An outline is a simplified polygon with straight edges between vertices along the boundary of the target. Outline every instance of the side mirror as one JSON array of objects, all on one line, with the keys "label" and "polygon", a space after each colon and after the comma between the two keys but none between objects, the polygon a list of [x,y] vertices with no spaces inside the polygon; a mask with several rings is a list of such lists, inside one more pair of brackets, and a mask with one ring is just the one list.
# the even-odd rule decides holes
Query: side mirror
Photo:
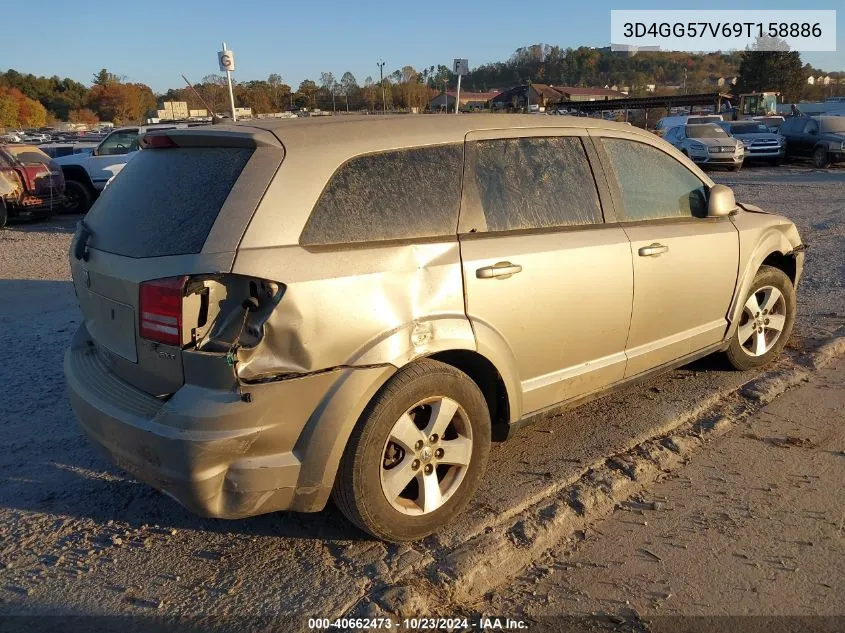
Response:
[{"label": "side mirror", "polygon": [[724,185],[716,184],[709,190],[708,210],[707,217],[722,217],[730,215],[738,209],[732,189]]}]

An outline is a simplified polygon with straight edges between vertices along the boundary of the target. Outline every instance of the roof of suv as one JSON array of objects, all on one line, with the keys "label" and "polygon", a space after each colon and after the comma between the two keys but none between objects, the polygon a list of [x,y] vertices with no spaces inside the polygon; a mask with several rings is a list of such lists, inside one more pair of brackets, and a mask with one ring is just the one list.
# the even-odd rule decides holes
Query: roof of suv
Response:
[{"label": "roof of suv", "polygon": [[362,151],[372,151],[373,146],[380,146],[385,149],[457,142],[462,142],[469,132],[483,130],[531,128],[545,127],[552,128],[591,128],[614,129],[631,133],[639,133],[648,138],[653,136],[630,125],[585,117],[552,117],[532,115],[471,114],[458,116],[436,115],[362,115],[250,121],[237,124],[214,126],[215,130],[237,131],[247,127],[269,130],[281,139],[287,150],[335,144],[341,146],[359,145]]}]

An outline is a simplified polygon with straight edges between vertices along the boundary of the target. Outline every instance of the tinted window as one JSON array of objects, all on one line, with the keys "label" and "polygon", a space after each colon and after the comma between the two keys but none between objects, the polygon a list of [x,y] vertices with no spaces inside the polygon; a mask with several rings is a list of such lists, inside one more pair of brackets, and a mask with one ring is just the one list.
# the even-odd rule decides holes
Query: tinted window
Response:
[{"label": "tinted window", "polygon": [[608,155],[612,169],[616,176],[623,204],[623,221],[633,221],[691,216],[706,217],[705,185],[690,171],[674,158],[647,144],[622,139],[602,138],[601,142]]},{"label": "tinted window", "polygon": [[793,133],[802,128],[804,124],[803,119],[794,118],[790,118],[785,121],[781,126],[779,131],[782,133],[786,132]]},{"label": "tinted window", "polygon": [[320,197],[308,220],[300,238],[300,243],[314,245],[431,237],[455,234],[460,200],[463,153],[461,143],[370,154],[352,159],[335,172]]},{"label": "tinted window", "polygon": [[477,142],[475,173],[477,188],[489,231],[571,226],[602,222],[601,208],[592,174],[580,139],[576,137],[539,138],[501,139]]},{"label": "tinted window", "polygon": [[252,149],[228,148],[185,148],[181,149],[147,150],[138,153],[107,186],[89,213],[86,219],[92,230],[91,247],[109,252],[130,257],[152,257],[200,252],[217,217],[235,182],[252,154]]}]

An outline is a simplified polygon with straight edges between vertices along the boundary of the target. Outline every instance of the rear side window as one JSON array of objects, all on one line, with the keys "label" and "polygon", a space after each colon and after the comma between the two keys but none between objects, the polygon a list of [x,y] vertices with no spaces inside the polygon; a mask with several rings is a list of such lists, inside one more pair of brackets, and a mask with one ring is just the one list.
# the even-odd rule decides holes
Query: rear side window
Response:
[{"label": "rear side window", "polygon": [[300,236],[300,243],[304,245],[321,245],[435,237],[455,234],[460,201],[463,152],[461,143],[427,147],[420,147],[360,156],[352,159],[338,169],[325,187]]},{"label": "rear side window", "polygon": [[669,218],[706,216],[706,199],[705,186],[698,177],[678,161],[667,154],[647,144],[623,139],[602,138],[601,143],[607,154],[621,194],[623,221],[638,221]]},{"label": "rear side window", "polygon": [[594,180],[581,140],[577,137],[530,137],[476,141],[475,179],[488,231],[499,231],[584,225],[602,222],[601,208]]},{"label": "rear side window", "polygon": [[227,196],[253,153],[251,148],[206,148],[156,149],[140,151],[107,186],[85,219],[93,231],[91,247],[120,255],[138,258],[200,253]]}]

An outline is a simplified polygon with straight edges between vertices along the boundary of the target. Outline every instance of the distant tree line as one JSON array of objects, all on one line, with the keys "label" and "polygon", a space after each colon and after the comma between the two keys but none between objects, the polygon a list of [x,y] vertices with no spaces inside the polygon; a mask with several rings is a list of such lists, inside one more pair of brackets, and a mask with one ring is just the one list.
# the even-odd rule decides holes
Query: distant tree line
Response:
[{"label": "distant tree line", "polygon": [[[831,86],[807,85],[806,77],[826,75],[821,71],[801,62],[799,53],[786,50],[767,52],[755,50],[725,53],[641,52],[633,56],[590,47],[570,48],[537,44],[517,49],[508,60],[476,66],[462,82],[463,90],[484,92],[529,82],[573,86],[626,86],[633,96],[645,94],[653,85],[656,93],[769,90],[782,92],[786,101],[813,100],[845,93],[845,72],[830,72]],[[59,120],[89,123],[108,120],[117,124],[139,122],[165,101],[187,101],[191,109],[210,109],[221,114],[229,110],[229,98],[225,75],[209,74],[192,87],[174,87],[157,96],[146,84],[127,82],[125,78],[103,69],[93,75],[90,87],[68,78],[34,76],[10,70],[0,74],[0,127],[39,127]],[[440,91],[455,88],[457,78],[446,65],[433,65],[422,69],[406,66],[385,75],[383,79],[369,76],[360,81],[348,70],[337,79],[332,71],[323,72],[317,80],[305,79],[294,89],[275,73],[264,80],[237,81],[233,87],[236,106],[249,107],[257,114],[304,108],[340,111],[423,110]],[[716,78],[739,77],[737,86],[716,86]]]}]

